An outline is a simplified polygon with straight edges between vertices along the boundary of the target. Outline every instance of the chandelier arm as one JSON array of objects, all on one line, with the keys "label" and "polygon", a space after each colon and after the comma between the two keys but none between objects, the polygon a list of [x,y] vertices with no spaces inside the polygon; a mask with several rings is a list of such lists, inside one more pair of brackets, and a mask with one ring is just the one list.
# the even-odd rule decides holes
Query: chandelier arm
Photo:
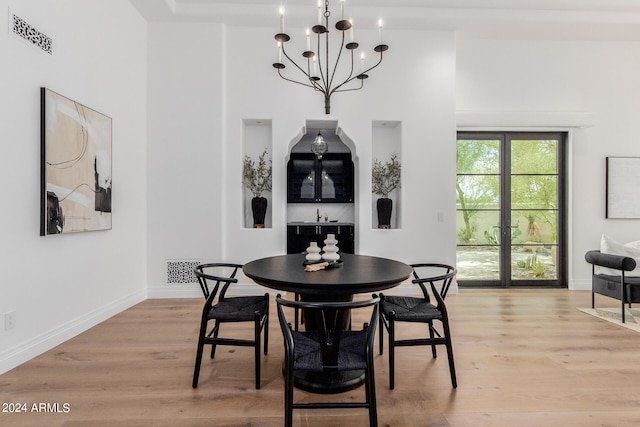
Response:
[{"label": "chandelier arm", "polygon": [[284,43],[282,46],[282,51],[285,57],[306,76],[308,78],[312,77],[300,67],[286,52],[284,48]]},{"label": "chandelier arm", "polygon": [[[383,59],[383,52],[380,52],[380,57],[377,63],[371,67],[362,72],[361,74],[365,74],[375,68],[380,65]],[[355,77],[357,77],[356,75]]]},{"label": "chandelier arm", "polygon": [[286,77],[282,75],[280,70],[278,70],[278,73],[281,78],[287,81],[302,85],[308,87],[312,87],[310,88],[318,89],[313,85],[297,81]]},{"label": "chandelier arm", "polygon": [[[361,88],[355,89],[348,89],[338,90],[340,87],[346,84],[362,75],[364,75],[375,68],[379,65],[380,65],[383,59],[383,54],[384,53],[380,52],[380,58],[378,62],[376,64],[369,68],[365,70],[361,73],[357,75],[352,77],[345,81],[340,85],[335,88],[334,89],[331,93],[352,90],[357,90]],[[361,86],[362,87],[363,85],[363,81]]]},{"label": "chandelier arm", "polygon": [[[339,85],[338,85],[332,90],[331,90],[330,94],[332,94],[336,92],[339,92],[351,90],[358,90],[362,88],[363,84],[363,81],[362,83],[360,87],[361,88],[353,89],[347,89],[339,90],[339,88],[356,78],[358,76],[353,76],[354,60],[354,51],[352,48],[351,53],[351,70],[345,81]],[[344,32],[343,34],[343,41],[344,39]],[[336,63],[336,68],[337,66],[337,61]],[[335,74],[335,69],[334,72]]]},{"label": "chandelier arm", "polygon": [[351,68],[348,78],[347,76],[347,80],[349,80],[352,78],[354,70],[354,57],[355,49],[351,49]]},{"label": "chandelier arm", "polygon": [[304,86],[310,87],[316,90],[318,90],[324,93],[324,89],[314,81],[308,73],[303,70],[303,68],[298,65],[286,52],[283,45],[282,47],[282,51],[285,57],[297,68],[310,80],[311,84],[304,83],[284,77],[281,73],[280,69],[278,69],[278,74],[284,79],[291,82],[297,83]]},{"label": "chandelier arm", "polygon": [[363,85],[363,81],[361,79],[361,86],[358,88],[340,89],[341,87],[357,78],[357,76],[355,76],[345,81],[331,90],[330,95],[337,92],[341,92],[353,90],[357,90],[361,89]]},{"label": "chandelier arm", "polygon": [[[340,89],[339,88],[348,82],[346,82],[335,88],[332,92],[332,94],[335,93],[339,92],[354,91],[362,89],[364,85],[364,79],[360,79],[360,83],[361,83],[359,87],[352,88]],[[352,79],[348,80],[350,81],[354,80]]]},{"label": "chandelier arm", "polygon": [[[328,91],[330,90],[331,86],[332,76],[330,79],[329,66],[329,61],[330,57],[329,52],[329,32],[327,32],[325,38],[325,53],[326,65],[325,63],[326,71],[326,79],[327,77],[326,87]],[[326,24],[327,28],[329,27],[328,16],[327,16],[326,20]],[[328,6],[328,1],[327,4]]]},{"label": "chandelier arm", "polygon": [[[330,81],[329,82],[329,87],[331,87],[332,86],[335,75],[341,56],[342,52],[344,48],[344,44],[345,36],[344,31],[340,31],[342,32],[342,41],[336,61],[333,70]],[[353,70],[353,50],[352,52],[352,70],[348,77],[347,76],[347,80],[351,77]],[[327,47],[327,59],[328,57],[328,45]],[[332,90],[331,93],[335,92],[335,90]],[[328,38],[327,36],[327,40],[328,42]]]},{"label": "chandelier arm", "polygon": [[[322,82],[322,86],[318,82],[314,82],[317,86],[321,88],[320,90],[325,94],[329,93],[329,88],[327,78],[328,80],[328,51],[326,56],[327,64],[327,74],[326,78],[323,72],[321,59],[320,48],[320,38],[322,34],[318,33],[317,38],[317,54],[316,52],[319,74],[320,72],[320,77]],[[328,43],[328,34],[326,37]],[[327,34],[329,33],[324,33]]]}]

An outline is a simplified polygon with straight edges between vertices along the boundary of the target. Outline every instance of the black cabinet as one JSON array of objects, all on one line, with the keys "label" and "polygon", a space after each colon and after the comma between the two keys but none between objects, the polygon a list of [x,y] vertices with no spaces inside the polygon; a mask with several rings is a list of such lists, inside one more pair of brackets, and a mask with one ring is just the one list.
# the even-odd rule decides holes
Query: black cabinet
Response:
[{"label": "black cabinet", "polygon": [[353,203],[354,185],[354,168],[350,153],[326,153],[322,159],[317,159],[313,153],[292,153],[288,163],[287,174],[288,181],[287,202],[292,203],[314,203],[318,202],[329,203]]},{"label": "black cabinet", "polygon": [[354,253],[355,245],[354,227],[353,224],[343,224],[320,223],[316,224],[289,224],[287,227],[287,253],[289,254],[305,252],[310,242],[316,241],[319,247],[323,247],[328,234],[334,234],[338,242],[339,252],[348,253]]}]

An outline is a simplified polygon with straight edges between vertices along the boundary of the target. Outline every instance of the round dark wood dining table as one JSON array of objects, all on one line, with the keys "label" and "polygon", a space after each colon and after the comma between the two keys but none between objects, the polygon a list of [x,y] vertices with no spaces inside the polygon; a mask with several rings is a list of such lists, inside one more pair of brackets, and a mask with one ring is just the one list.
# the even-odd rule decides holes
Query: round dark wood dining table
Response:
[{"label": "round dark wood dining table", "polygon": [[344,296],[350,296],[361,293],[370,293],[395,287],[408,278],[412,273],[412,268],[407,264],[390,259],[371,256],[340,253],[340,259],[341,263],[339,267],[312,272],[305,271],[303,264],[305,260],[304,254],[294,254],[274,256],[255,260],[244,264],[243,269],[244,274],[259,284],[273,289],[298,293],[302,295],[312,295],[330,298]]},{"label": "round dark wood dining table", "polygon": [[[254,260],[243,265],[244,274],[259,284],[272,289],[299,294],[302,300],[313,301],[351,301],[355,294],[376,292],[397,286],[412,275],[412,268],[405,263],[385,258],[341,253],[339,266],[330,269],[308,272],[304,269],[305,254],[292,254],[275,256]],[[350,373],[341,372],[336,375],[329,375],[325,373],[308,373],[295,376],[294,383],[298,388],[321,393],[336,393],[352,389],[363,383],[364,371],[355,371]],[[306,323],[306,328],[313,327]]]}]

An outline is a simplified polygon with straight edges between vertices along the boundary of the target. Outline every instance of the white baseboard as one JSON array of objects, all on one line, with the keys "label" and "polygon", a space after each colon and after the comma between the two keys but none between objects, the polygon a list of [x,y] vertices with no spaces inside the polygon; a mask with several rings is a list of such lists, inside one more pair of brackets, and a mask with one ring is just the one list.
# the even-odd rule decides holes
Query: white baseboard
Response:
[{"label": "white baseboard", "polygon": [[[149,299],[178,298],[202,298],[203,294],[198,284],[189,285],[182,284],[177,286],[172,286],[166,285],[153,287],[149,287],[147,293]],[[240,296],[251,295],[258,295],[266,293],[275,295],[279,292],[256,284],[251,282],[233,284],[229,291],[231,296],[236,295]],[[230,292],[232,288],[234,292]]]},{"label": "white baseboard", "polygon": [[112,303],[85,314],[58,327],[44,332],[20,344],[0,352],[0,374],[4,373],[70,339],[117,314],[143,301],[147,298],[147,294],[145,290],[141,290]]},{"label": "white baseboard", "polygon": [[592,288],[592,282],[591,278],[587,278],[589,279],[578,279],[570,280],[569,283],[569,290],[591,290]]},{"label": "white baseboard", "polygon": [[161,286],[157,287],[148,287],[148,299],[160,299],[183,298],[203,298],[203,294],[198,286],[191,287],[185,286],[178,287]]}]

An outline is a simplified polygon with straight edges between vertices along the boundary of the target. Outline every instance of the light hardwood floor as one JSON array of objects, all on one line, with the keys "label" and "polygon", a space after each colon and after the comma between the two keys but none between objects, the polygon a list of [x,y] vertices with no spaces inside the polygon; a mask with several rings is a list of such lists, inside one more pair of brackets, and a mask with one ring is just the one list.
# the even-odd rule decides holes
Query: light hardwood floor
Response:
[{"label": "light hardwood floor", "polygon": [[[581,313],[576,308],[590,306],[590,292],[559,290],[461,290],[459,295],[449,295],[446,300],[451,316],[459,388],[452,390],[444,348],[434,361],[425,347],[400,348],[397,352],[396,390],[388,389],[387,353],[375,357],[379,426],[519,426],[640,426],[640,334]],[[26,403],[29,413],[0,413],[0,426],[281,426],[283,417],[282,340],[273,303],[271,307],[269,355],[262,359],[262,389],[254,390],[252,348],[220,347],[215,359],[204,358],[198,390],[191,386],[201,299],[147,300],[46,353],[0,376],[3,409],[10,403]],[[335,410],[295,411],[295,426],[368,426],[366,410]],[[31,413],[32,403],[68,404],[68,413]],[[333,397],[350,400],[364,391],[360,389]],[[603,297],[596,300],[599,305],[617,306],[616,302]],[[297,392],[297,399],[313,399],[316,395]]]}]

